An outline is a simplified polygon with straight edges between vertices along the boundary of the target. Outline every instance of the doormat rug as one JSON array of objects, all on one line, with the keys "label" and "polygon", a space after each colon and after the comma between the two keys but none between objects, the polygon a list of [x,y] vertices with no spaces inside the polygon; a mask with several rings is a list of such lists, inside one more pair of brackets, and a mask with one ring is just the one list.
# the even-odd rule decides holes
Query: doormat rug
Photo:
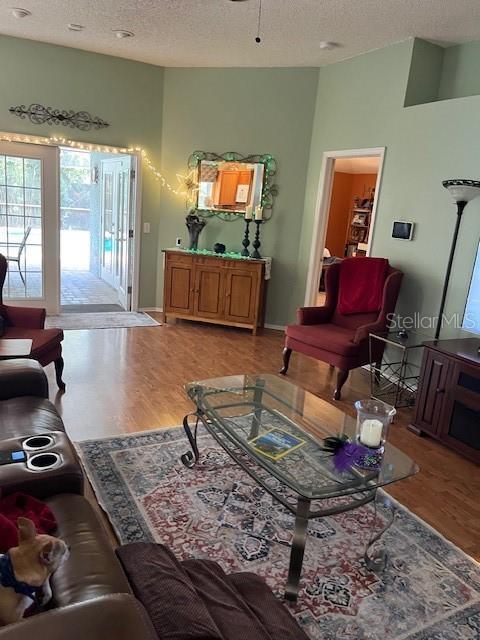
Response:
[{"label": "doormat rug", "polygon": [[66,330],[91,329],[124,328],[146,326],[158,326],[161,324],[145,313],[125,312],[104,312],[100,313],[67,313],[59,315],[46,317],[45,328],[60,328]]},{"label": "doormat rug", "polygon": [[[195,557],[217,560],[227,572],[246,570],[263,576],[278,597],[282,597],[287,575],[294,516],[277,502],[228,456],[208,434],[199,436],[200,460],[193,470],[185,468],[180,461],[180,455],[189,449],[182,427],[135,434],[77,443],[89,479],[121,542],[154,541],[168,545],[180,559]],[[394,524],[382,537],[389,556],[386,568],[379,576],[367,570],[363,561],[363,553],[375,516],[371,504],[348,513],[310,521],[298,603],[286,605],[312,640],[470,640],[480,639],[480,565],[395,501],[396,513]],[[381,500],[390,499],[382,491]]]}]

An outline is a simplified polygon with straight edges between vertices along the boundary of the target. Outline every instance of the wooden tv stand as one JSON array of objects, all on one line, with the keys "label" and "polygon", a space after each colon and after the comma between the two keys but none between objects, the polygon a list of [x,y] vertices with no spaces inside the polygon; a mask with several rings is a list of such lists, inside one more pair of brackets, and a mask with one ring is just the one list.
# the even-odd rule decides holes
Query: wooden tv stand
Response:
[{"label": "wooden tv stand", "polygon": [[426,342],[419,382],[414,420],[408,428],[419,435],[427,434],[431,436],[475,462],[480,463],[480,356],[478,350],[480,346],[480,339],[465,339],[443,340]]},{"label": "wooden tv stand", "polygon": [[263,328],[266,290],[265,270],[266,266],[265,259],[238,259],[225,257],[220,254],[216,256],[204,255],[183,250],[167,249],[164,252],[164,289],[163,318],[165,322],[169,318],[177,318],[245,328],[251,329],[255,336],[259,327]]}]

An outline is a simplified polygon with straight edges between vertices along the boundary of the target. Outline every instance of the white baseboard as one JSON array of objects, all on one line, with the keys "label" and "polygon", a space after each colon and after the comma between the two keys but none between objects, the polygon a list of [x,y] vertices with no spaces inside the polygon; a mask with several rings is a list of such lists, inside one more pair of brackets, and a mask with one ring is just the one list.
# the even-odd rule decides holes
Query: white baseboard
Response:
[{"label": "white baseboard", "polygon": [[138,311],[141,312],[163,312],[163,308],[159,307],[146,307],[144,308],[139,308]]}]

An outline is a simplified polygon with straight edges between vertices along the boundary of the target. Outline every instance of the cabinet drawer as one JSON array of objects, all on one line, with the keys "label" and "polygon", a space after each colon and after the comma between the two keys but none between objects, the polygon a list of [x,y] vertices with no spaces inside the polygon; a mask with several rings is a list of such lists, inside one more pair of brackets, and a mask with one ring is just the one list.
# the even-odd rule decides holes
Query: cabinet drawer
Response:
[{"label": "cabinet drawer", "polygon": [[186,254],[172,252],[172,253],[165,253],[166,261],[167,265],[175,263],[176,264],[193,265],[193,256]]},{"label": "cabinet drawer", "polygon": [[264,263],[254,263],[238,260],[234,261],[226,262],[225,269],[253,272],[257,272],[261,273],[263,271]]},{"label": "cabinet drawer", "polygon": [[220,258],[196,256],[195,259],[195,265],[212,267],[215,268],[224,268],[224,260]]}]

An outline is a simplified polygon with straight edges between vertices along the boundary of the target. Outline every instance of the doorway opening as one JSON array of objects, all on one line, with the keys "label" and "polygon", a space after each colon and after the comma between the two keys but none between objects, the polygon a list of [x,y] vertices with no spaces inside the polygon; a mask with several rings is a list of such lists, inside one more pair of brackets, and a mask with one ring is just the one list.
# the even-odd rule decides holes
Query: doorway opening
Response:
[{"label": "doorway opening", "polygon": [[371,255],[377,201],[381,178],[384,154],[384,148],[378,148],[324,153],[318,193],[317,206],[311,248],[305,300],[306,305],[323,306],[325,299],[325,276],[330,266],[350,257]]},{"label": "doorway opening", "polygon": [[61,289],[60,298],[61,312],[98,312],[131,310],[133,250],[133,237],[135,209],[135,184],[134,157],[126,154],[93,152],[68,148],[60,148],[60,273]]}]

